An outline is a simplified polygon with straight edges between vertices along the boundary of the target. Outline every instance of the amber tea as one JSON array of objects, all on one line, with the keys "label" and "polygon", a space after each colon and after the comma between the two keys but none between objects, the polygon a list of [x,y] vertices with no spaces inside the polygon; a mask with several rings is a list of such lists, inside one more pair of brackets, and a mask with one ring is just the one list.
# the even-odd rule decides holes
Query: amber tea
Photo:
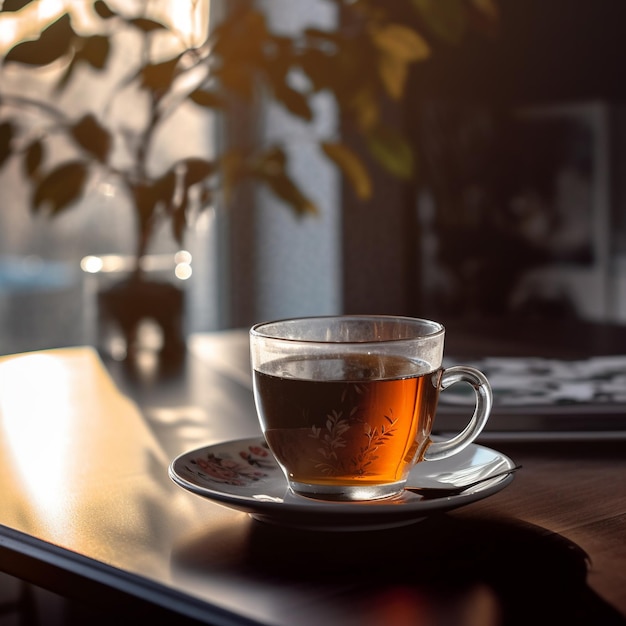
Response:
[{"label": "amber tea", "polygon": [[318,359],[283,359],[266,365],[267,373],[255,371],[255,384],[258,406],[267,442],[280,464],[287,469],[290,480],[300,483],[336,485],[369,485],[402,481],[427,444],[437,403],[439,372],[429,372],[426,364],[395,356],[345,355]]}]

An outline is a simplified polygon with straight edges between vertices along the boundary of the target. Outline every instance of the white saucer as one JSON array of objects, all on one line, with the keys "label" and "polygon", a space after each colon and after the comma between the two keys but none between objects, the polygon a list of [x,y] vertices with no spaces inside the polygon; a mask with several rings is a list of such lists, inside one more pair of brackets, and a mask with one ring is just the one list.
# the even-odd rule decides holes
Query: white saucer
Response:
[{"label": "white saucer", "polygon": [[[487,480],[459,495],[433,499],[426,499],[407,491],[397,497],[365,502],[331,502],[315,500],[296,495],[290,491],[284,474],[274,459],[262,437],[257,437],[221,443],[186,452],[172,461],[169,470],[170,478],[180,486],[194,493],[231,508],[249,513],[253,518],[266,522],[307,529],[341,531],[384,529],[414,523],[430,515],[460,507],[485,498],[501,490],[513,480],[513,474]],[[443,484],[463,484],[513,468],[513,461],[499,452],[477,444],[472,444],[460,453],[445,460],[422,462],[413,468],[407,486],[437,487]]]}]

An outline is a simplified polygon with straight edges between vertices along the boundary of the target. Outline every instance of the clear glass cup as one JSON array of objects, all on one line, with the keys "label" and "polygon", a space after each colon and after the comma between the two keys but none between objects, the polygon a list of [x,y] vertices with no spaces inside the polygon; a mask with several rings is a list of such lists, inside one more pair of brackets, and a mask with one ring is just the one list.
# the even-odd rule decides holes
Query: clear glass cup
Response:
[{"label": "clear glass cup", "polygon": [[[487,422],[492,407],[492,390],[484,374],[472,367],[460,365],[444,369],[442,365],[445,331],[442,324],[424,319],[376,315],[346,315],[290,319],[257,324],[249,330],[255,402],[261,427],[269,447],[285,474],[293,493],[311,497],[332,500],[367,500],[393,496],[401,492],[415,463],[449,457],[461,451],[476,439]],[[434,441],[431,436],[439,395],[443,389],[460,382],[468,383],[475,391],[475,409],[465,428],[450,439]]]}]

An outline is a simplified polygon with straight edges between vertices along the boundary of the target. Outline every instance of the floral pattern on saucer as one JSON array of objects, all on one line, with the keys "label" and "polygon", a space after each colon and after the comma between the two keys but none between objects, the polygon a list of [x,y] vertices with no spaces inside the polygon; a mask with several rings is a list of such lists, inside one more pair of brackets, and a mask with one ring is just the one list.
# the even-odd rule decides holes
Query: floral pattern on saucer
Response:
[{"label": "floral pattern on saucer", "polygon": [[186,470],[201,480],[215,483],[232,485],[239,487],[246,487],[268,476],[267,472],[262,470],[274,470],[276,466],[274,459],[264,441],[258,445],[252,444],[237,452],[235,459],[230,453],[218,455],[211,451],[191,459],[185,466]]}]

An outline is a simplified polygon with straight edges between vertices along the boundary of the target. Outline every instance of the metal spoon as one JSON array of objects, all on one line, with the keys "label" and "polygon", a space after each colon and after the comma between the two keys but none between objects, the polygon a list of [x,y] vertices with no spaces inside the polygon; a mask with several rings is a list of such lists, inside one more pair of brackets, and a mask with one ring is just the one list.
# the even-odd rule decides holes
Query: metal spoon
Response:
[{"label": "metal spoon", "polygon": [[520,464],[515,467],[493,474],[463,485],[455,485],[436,487],[405,487],[405,490],[421,495],[425,499],[430,499],[446,497],[457,495],[472,487],[495,478],[510,474],[521,468]]}]

